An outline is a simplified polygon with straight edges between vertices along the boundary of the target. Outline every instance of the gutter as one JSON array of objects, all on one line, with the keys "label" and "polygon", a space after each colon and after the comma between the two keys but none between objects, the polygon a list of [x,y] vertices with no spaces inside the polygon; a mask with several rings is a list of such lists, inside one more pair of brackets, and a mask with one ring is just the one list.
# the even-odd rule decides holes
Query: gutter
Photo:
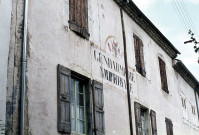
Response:
[{"label": "gutter", "polygon": [[[126,41],[126,37],[124,23],[123,13],[123,9],[121,7],[120,10],[121,17],[122,31],[123,38],[124,52],[124,59],[125,63],[126,75],[127,91],[128,105],[129,116],[129,120],[130,126],[129,125],[130,129],[130,135],[133,135],[133,127],[132,116],[131,101],[129,85],[128,68],[127,52]],[[126,1],[125,5],[123,5],[123,6],[127,5],[129,1],[127,0]]]},{"label": "gutter", "polygon": [[24,104],[25,100],[26,84],[26,73],[25,75],[26,69],[26,54],[27,38],[27,26],[28,10],[28,4],[29,0],[25,0],[24,7],[24,20],[23,24],[24,22],[23,30],[24,28],[23,34],[23,38],[22,53],[22,64],[21,79],[21,100],[20,109],[21,107],[20,114],[20,135],[24,135]]}]

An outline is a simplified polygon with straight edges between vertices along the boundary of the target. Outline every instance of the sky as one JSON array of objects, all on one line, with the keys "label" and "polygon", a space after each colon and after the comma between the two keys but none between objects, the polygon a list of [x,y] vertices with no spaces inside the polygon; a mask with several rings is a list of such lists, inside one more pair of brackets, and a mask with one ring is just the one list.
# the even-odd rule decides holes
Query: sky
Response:
[{"label": "sky", "polygon": [[188,35],[188,31],[180,18],[181,17],[177,14],[175,6],[173,2],[174,1],[177,3],[177,1],[181,2],[183,1],[191,17],[192,21],[195,26],[195,31],[197,31],[194,36],[199,43],[199,36],[197,33],[199,33],[199,25],[198,27],[199,21],[199,0],[148,0],[133,0],[133,1],[147,17],[162,33],[181,53],[181,54],[176,58],[181,60],[194,76],[199,80],[199,65],[198,60],[199,54],[195,53],[193,48],[194,44],[193,43],[185,44],[184,45],[184,41],[190,40],[190,35]]}]

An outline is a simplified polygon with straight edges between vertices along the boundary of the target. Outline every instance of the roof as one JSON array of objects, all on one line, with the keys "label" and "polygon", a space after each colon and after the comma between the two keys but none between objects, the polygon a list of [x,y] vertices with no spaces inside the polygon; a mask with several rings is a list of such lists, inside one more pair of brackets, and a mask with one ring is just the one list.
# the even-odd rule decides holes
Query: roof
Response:
[{"label": "roof", "polygon": [[174,68],[184,79],[193,89],[199,92],[199,83],[198,81],[193,75],[187,68],[183,63],[181,60],[176,59],[175,62],[174,66],[173,66]]},{"label": "roof", "polygon": [[141,11],[132,1],[133,0],[129,0],[129,3],[126,3],[127,0],[113,0],[133,19],[150,37],[169,55],[172,59],[175,59],[180,52],[176,49],[170,41],[159,31],[156,27]]}]

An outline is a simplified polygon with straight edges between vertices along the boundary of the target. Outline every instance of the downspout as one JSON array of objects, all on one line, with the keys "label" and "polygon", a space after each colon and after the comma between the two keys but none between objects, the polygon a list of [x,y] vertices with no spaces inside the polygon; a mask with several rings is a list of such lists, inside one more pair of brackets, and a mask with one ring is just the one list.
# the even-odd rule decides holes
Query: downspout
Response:
[{"label": "downspout", "polygon": [[[122,27],[123,38],[124,50],[124,59],[125,63],[126,75],[127,91],[128,105],[129,115],[130,131],[130,135],[133,135],[133,130],[132,115],[131,103],[130,90],[129,83],[128,68],[127,54],[126,43],[126,38],[124,25],[124,21],[122,8],[120,8],[121,19]],[[128,4],[128,0],[127,3],[125,4]]]},{"label": "downspout", "polygon": [[[199,119],[199,99],[198,92],[199,91],[195,90],[195,95],[196,105],[198,117],[198,121]],[[198,89],[199,89],[199,88],[198,87]]]},{"label": "downspout", "polygon": [[23,38],[22,55],[22,64],[21,79],[21,103],[20,108],[21,106],[20,117],[20,135],[24,135],[24,105],[25,99],[26,83],[26,74],[25,76],[26,68],[26,54],[27,38],[27,25],[28,9],[28,0],[23,1],[25,2],[24,7],[24,23],[23,21],[24,25]]}]

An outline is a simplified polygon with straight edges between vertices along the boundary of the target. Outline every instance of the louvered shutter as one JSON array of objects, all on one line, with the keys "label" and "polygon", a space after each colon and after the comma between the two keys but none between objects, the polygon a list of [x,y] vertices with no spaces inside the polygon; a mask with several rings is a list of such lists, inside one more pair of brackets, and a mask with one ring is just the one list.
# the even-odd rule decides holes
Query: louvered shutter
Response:
[{"label": "louvered shutter", "polygon": [[141,115],[141,107],[139,103],[135,102],[134,104],[135,114],[136,128],[136,131],[137,135],[142,135],[142,128]]},{"label": "louvered shutter", "polygon": [[58,87],[57,92],[57,103],[58,115],[57,113],[58,121],[58,131],[64,133],[70,133],[71,131],[71,125],[70,112],[71,114],[70,107],[70,100],[71,102],[70,93],[70,85],[71,71],[68,69],[60,65],[58,65],[58,71],[57,78],[58,76],[57,83]]},{"label": "louvered shutter", "polygon": [[164,61],[160,58],[159,57],[159,62],[160,72],[161,80],[162,90],[163,90],[168,93],[169,93],[168,89],[167,80],[166,71],[166,67]]},{"label": "louvered shutter", "polygon": [[88,39],[90,35],[88,31],[88,0],[81,0],[83,1],[82,6],[82,13],[81,11],[82,15],[82,32],[83,38],[84,36],[87,40]]},{"label": "louvered shutter", "polygon": [[89,36],[88,29],[88,4],[87,0],[70,0],[69,8],[70,12],[70,13],[69,17],[70,15],[69,25],[70,29],[74,31],[80,35],[81,36],[87,39],[88,39],[90,35]]},{"label": "louvered shutter", "polygon": [[91,92],[92,94],[91,89],[91,82],[89,79],[89,82],[86,87],[88,90],[85,91],[86,95],[86,114],[87,118],[86,116],[87,120],[87,133],[88,135],[92,135],[92,130],[93,128],[92,125],[93,127],[92,122],[92,110],[93,112],[92,107],[92,99],[91,101],[92,97],[92,96]]},{"label": "louvered shutter", "polygon": [[95,128],[94,126],[95,135],[105,135],[104,128],[105,128],[104,121],[104,102],[103,91],[103,87],[102,83],[95,81],[93,81],[93,90],[94,106],[94,119],[95,125],[94,123]]},{"label": "louvered shutter", "polygon": [[151,120],[152,134],[153,135],[157,135],[157,128],[156,119],[156,115],[155,111],[151,110],[150,112]]},{"label": "louvered shutter", "polygon": [[145,77],[146,76],[145,67],[144,61],[144,57],[143,44],[141,40],[139,40],[140,44],[140,53],[141,67],[141,74]]},{"label": "louvered shutter", "polygon": [[173,135],[173,125],[171,120],[167,118],[165,118],[166,125],[167,135]]},{"label": "louvered shutter", "polygon": [[136,65],[136,69],[140,74],[141,72],[141,65],[140,52],[139,39],[135,34],[134,37],[134,43],[135,53]]}]

